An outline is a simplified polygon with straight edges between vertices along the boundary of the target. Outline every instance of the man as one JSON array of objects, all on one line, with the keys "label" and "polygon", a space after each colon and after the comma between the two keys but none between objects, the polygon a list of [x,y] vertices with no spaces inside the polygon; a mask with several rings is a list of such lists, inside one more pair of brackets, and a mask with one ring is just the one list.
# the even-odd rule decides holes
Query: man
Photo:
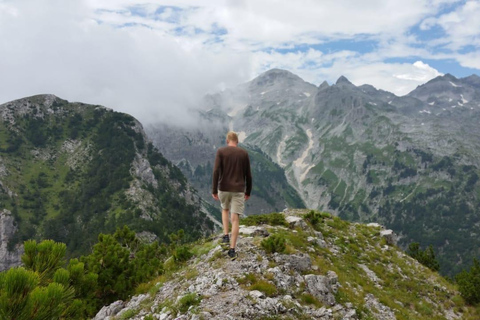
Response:
[{"label": "man", "polygon": [[[228,255],[232,260],[236,259],[238,255],[235,250],[239,231],[239,215],[244,214],[244,201],[249,199],[252,187],[252,180],[249,157],[247,152],[238,146],[238,137],[235,132],[231,131],[227,133],[226,142],[228,146],[217,149],[215,164],[213,170],[212,196],[216,200],[220,200],[222,209],[222,219],[224,235],[221,241],[225,244],[230,244]],[[231,240],[229,237],[229,211],[231,214],[231,221],[232,225]]]}]

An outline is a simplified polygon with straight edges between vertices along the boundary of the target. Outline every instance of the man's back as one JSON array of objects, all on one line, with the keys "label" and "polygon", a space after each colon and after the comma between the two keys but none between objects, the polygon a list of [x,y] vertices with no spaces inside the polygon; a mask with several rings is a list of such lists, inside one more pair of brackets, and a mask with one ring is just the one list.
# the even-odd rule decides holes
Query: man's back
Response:
[{"label": "man's back", "polygon": [[252,184],[252,180],[248,153],[243,149],[239,147],[229,146],[218,148],[215,162],[213,176],[213,193],[216,194],[217,190],[235,192],[245,192],[246,195],[250,195]]}]

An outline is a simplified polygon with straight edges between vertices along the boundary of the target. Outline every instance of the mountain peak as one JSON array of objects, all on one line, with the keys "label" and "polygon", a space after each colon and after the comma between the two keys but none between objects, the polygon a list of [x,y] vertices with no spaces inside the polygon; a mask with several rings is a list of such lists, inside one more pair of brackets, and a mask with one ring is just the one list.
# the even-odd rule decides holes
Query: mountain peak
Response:
[{"label": "mountain peak", "polygon": [[454,81],[459,80],[456,77],[449,73],[445,74],[442,78],[449,81]]},{"label": "mountain peak", "polygon": [[324,81],[320,84],[319,89],[322,89],[330,87],[330,86],[327,81]]},{"label": "mountain peak", "polygon": [[346,77],[342,75],[343,76],[340,76],[336,82],[336,85],[342,84],[346,84],[349,85],[354,86]]},{"label": "mountain peak", "polygon": [[461,81],[466,83],[470,85],[479,87],[480,85],[480,77],[478,75],[474,74],[473,74],[469,76],[461,79]]},{"label": "mountain peak", "polygon": [[303,80],[303,79],[289,71],[281,69],[271,69],[261,74],[248,83],[251,88],[258,88],[275,86],[279,86],[279,89],[287,87],[295,87],[300,86],[302,87],[306,85],[313,86]]},{"label": "mountain peak", "polygon": [[261,74],[253,80],[251,81],[254,82],[277,82],[285,79],[299,81],[303,81],[300,77],[296,75],[289,71],[281,69],[275,68],[267,71]]}]

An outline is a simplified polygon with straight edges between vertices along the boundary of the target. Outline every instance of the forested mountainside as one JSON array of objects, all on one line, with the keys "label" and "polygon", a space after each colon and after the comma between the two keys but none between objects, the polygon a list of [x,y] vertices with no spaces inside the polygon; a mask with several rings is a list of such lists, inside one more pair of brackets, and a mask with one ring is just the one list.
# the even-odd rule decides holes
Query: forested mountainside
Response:
[{"label": "forested mountainside", "polygon": [[[260,155],[283,170],[288,181],[308,208],[331,211],[345,219],[364,222],[377,221],[396,231],[401,237],[400,244],[404,246],[414,241],[424,246],[433,245],[439,256],[441,271],[447,274],[455,274],[480,254],[480,185],[478,181],[480,161],[480,78],[475,75],[460,79],[447,75],[438,77],[419,87],[408,95],[399,97],[368,85],[356,86],[342,76],[333,86],[325,82],[318,87],[306,82],[288,71],[273,69],[247,83],[206,97],[198,106],[198,127],[168,129],[163,123],[147,131],[155,143],[173,163],[184,162],[194,177],[198,167],[203,168],[213,159],[214,150],[222,143],[227,129],[238,130],[243,145],[247,148],[258,150]],[[257,179],[270,182],[274,202],[282,201],[286,197],[275,189],[276,181],[269,172],[262,171]],[[164,139],[166,129],[179,139]],[[250,207],[250,213],[262,212],[262,206]]]},{"label": "forested mountainside", "polygon": [[96,241],[99,233],[112,233],[119,226],[127,225],[141,236],[153,240],[166,241],[171,233],[184,228],[187,239],[192,240],[209,233],[213,230],[213,223],[202,210],[201,200],[179,169],[166,160],[147,139],[141,124],[129,115],[113,111],[103,107],[69,102],[52,95],[39,95],[6,103],[0,106],[0,207],[2,211],[0,222],[1,256],[0,270],[19,263],[22,241],[29,239],[51,239],[68,244],[70,256],[88,252]]}]

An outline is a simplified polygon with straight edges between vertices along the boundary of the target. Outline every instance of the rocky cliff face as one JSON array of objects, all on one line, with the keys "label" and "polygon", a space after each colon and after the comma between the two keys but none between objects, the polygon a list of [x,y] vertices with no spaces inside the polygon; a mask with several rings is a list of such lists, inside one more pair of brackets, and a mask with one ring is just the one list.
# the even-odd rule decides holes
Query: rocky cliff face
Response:
[{"label": "rocky cliff face", "polygon": [[[331,211],[346,219],[358,221],[378,221],[392,228],[403,236],[400,242],[404,245],[412,241],[420,242],[422,246],[433,244],[439,252],[443,272],[456,273],[464,262],[469,264],[479,245],[479,217],[480,131],[478,125],[480,118],[480,82],[477,76],[457,79],[450,75],[439,77],[419,87],[407,96],[399,97],[368,85],[356,86],[342,76],[333,86],[325,83],[317,87],[286,71],[276,69],[268,71],[257,78],[236,88],[205,98],[202,114],[203,120],[195,136],[218,136],[215,140],[203,139],[206,153],[189,156],[190,144],[164,143],[154,131],[148,130],[155,143],[174,161],[199,162],[212,158],[212,149],[221,142],[221,134],[228,128],[238,131],[243,144],[260,150],[285,172],[285,176],[307,207]],[[228,124],[218,130],[215,119],[221,119],[221,123]],[[181,136],[186,130],[178,129],[175,134]],[[168,153],[170,149],[178,150],[174,154]],[[199,144],[192,141],[192,149]]]},{"label": "rocky cliff face", "polygon": [[19,244],[15,245],[13,249],[8,248],[8,242],[12,239],[14,235],[17,230],[14,219],[10,211],[4,209],[0,213],[0,271],[6,270],[12,267],[17,266],[21,264],[21,260],[20,258],[23,253],[23,245]]},{"label": "rocky cliff face", "polygon": [[[178,265],[166,263],[166,274],[153,283],[147,293],[135,296],[129,301],[118,301],[100,310],[95,319],[160,319],[164,320],[183,319],[402,319],[476,319],[479,310],[462,306],[462,301],[452,284],[421,265],[398,249],[395,244],[395,236],[377,224],[351,224],[330,215],[296,210],[284,212],[285,225],[264,225],[242,226],[238,246],[239,257],[234,262],[227,258],[226,253],[219,244],[220,236],[192,246],[195,256],[185,264]],[[266,253],[261,243],[273,237],[286,241],[285,252]]]},{"label": "rocky cliff face", "polygon": [[[40,95],[10,102],[0,106],[0,205],[2,209],[1,248],[15,248],[27,239],[53,239],[67,244],[72,254],[86,253],[96,240],[97,234],[114,232],[117,227],[127,224],[134,230],[165,241],[169,234],[183,228],[192,240],[213,231],[213,223],[206,215],[200,198],[179,170],[161,155],[147,139],[141,124],[131,116],[113,111],[103,107],[68,102],[52,95]],[[18,252],[4,252],[5,264],[18,263]]]}]

